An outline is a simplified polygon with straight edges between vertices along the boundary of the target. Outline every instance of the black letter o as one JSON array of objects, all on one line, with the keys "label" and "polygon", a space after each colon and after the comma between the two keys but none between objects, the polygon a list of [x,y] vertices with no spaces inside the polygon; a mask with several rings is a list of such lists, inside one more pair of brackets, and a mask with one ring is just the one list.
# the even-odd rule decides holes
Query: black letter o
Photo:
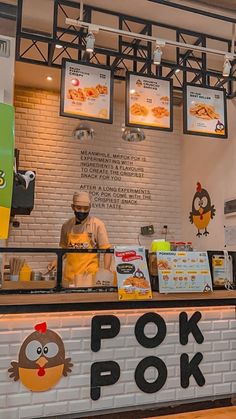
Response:
[{"label": "black letter o", "polygon": [[[165,338],[166,334],[166,325],[164,320],[161,316],[156,313],[146,313],[140,317],[136,323],[135,328],[135,335],[137,340],[143,347],[148,348],[154,348],[161,344]],[[155,323],[158,329],[158,330],[157,334],[153,337],[148,337],[144,334],[144,330],[145,326],[150,322]]]},{"label": "black letter o", "polygon": [[[135,381],[140,390],[146,393],[154,393],[160,390],[164,385],[166,381],[167,377],[167,369],[165,364],[160,358],[152,356],[149,356],[140,361],[140,362],[137,366],[135,372]],[[150,367],[154,367],[158,370],[158,375],[157,379],[153,382],[147,382],[144,376],[145,370]]]}]

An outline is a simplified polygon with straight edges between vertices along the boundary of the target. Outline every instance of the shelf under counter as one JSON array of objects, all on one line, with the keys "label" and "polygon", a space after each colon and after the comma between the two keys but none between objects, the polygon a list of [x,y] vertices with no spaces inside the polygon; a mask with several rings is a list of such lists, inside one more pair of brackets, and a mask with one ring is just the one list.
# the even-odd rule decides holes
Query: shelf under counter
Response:
[{"label": "shelf under counter", "polygon": [[110,310],[148,309],[163,308],[188,307],[201,307],[236,306],[236,291],[218,290],[208,293],[161,294],[157,292],[153,292],[153,300],[147,300],[125,301],[119,301],[117,292],[79,292],[68,290],[69,291],[51,292],[49,289],[48,293],[37,291],[27,294],[13,293],[15,294],[5,294],[0,292],[0,313],[50,312],[77,311]]},{"label": "shelf under counter", "polygon": [[52,289],[56,286],[56,281],[54,280],[52,281],[4,281],[2,285],[1,290],[31,290],[40,289],[45,290]]}]

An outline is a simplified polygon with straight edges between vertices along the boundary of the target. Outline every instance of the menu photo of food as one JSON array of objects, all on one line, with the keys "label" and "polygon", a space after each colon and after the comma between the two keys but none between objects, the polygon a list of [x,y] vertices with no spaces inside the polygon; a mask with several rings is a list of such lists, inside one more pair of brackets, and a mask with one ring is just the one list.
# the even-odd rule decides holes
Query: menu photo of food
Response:
[{"label": "menu photo of food", "polygon": [[225,93],[223,89],[204,88],[199,86],[187,85],[186,87],[185,100],[184,123],[184,132],[192,134],[227,138],[226,106]]},{"label": "menu photo of food", "polygon": [[61,98],[61,115],[79,117],[87,119],[100,120],[104,122],[112,122],[112,116],[111,101],[112,101],[111,70],[98,66],[94,66],[90,64],[83,64],[64,60],[63,64]]},{"label": "menu photo of food", "polygon": [[212,282],[208,258],[206,252],[175,252],[172,251],[168,252],[157,252],[158,277],[159,281],[159,287],[160,293],[171,293],[194,292],[207,292],[212,291]]},{"label": "menu photo of food", "polygon": [[172,83],[170,80],[154,77],[146,77],[131,73],[128,73],[127,92],[126,115],[126,121],[127,125],[142,125],[147,128],[161,129],[172,131]]},{"label": "menu photo of food", "polygon": [[145,251],[145,247],[133,246],[116,246],[114,252],[115,256],[115,260],[116,270],[118,281],[118,294],[119,300],[141,300],[151,299],[152,295],[149,274],[146,260]]}]

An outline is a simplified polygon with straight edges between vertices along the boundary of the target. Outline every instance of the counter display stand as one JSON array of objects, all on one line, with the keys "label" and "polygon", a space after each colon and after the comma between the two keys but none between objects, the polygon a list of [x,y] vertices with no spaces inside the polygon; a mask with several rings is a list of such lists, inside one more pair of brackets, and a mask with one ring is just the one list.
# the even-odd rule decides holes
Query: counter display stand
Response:
[{"label": "counter display stand", "polygon": [[[65,253],[79,251],[60,249],[11,249],[1,248],[0,253],[56,253],[58,258],[57,277],[51,289],[40,288],[34,285],[35,289],[6,289],[5,283],[0,291],[0,374],[1,378],[0,391],[7,396],[4,406],[0,411],[0,415],[23,418],[30,417],[43,417],[63,415],[83,416],[126,410],[155,409],[166,406],[218,400],[230,400],[236,392],[236,320],[235,315],[236,291],[218,290],[211,293],[191,294],[170,294],[166,295],[153,292],[153,300],[143,301],[118,301],[118,296],[115,288],[83,289],[78,290],[62,287],[62,258]],[[64,369],[59,380],[42,391],[36,391],[38,376],[31,377],[30,383],[36,383],[33,389],[28,387],[23,374],[19,356],[24,350],[26,355],[30,353],[24,342],[33,333],[39,333],[31,339],[40,343],[40,333],[46,336],[47,330],[54,335],[57,342],[64,347]],[[50,359],[47,355],[48,348],[56,346],[41,347],[47,362],[40,370],[39,377],[49,373]],[[7,372],[13,361],[13,374],[16,381]]]}]

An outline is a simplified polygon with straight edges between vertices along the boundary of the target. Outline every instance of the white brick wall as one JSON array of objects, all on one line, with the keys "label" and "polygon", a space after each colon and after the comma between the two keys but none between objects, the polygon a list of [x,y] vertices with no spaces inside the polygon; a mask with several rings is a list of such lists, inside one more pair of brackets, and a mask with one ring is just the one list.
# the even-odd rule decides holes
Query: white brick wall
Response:
[{"label": "white brick wall", "polygon": [[[137,320],[144,313],[143,309],[135,312],[119,311],[110,313],[119,317],[121,325],[120,333],[114,338],[103,340],[101,344],[101,350],[95,353],[90,350],[91,320],[94,315],[106,314],[110,312],[97,312],[91,313],[83,312],[51,314],[47,313],[23,315],[3,315],[0,319],[0,419],[18,419],[38,417],[44,417],[51,415],[109,410],[116,408],[149,405],[158,405],[168,402],[192,401],[198,399],[211,399],[227,396],[236,392],[235,380],[236,376],[236,365],[234,349],[236,344],[235,317],[235,307],[219,308],[210,309],[206,308],[199,309],[203,317],[198,324],[205,341],[201,344],[197,344],[191,334],[189,338],[189,343],[183,347],[179,342],[179,327],[178,320],[180,311],[187,311],[189,318],[197,309],[158,309],[158,314],[164,318],[167,326],[167,336],[159,347],[152,349],[145,349],[136,340],[134,336],[134,327]],[[11,360],[17,360],[19,348],[25,337],[32,333],[35,324],[43,320],[47,321],[48,327],[60,334],[63,338],[66,350],[66,356],[71,357],[74,365],[72,372],[68,377],[64,378],[52,389],[44,393],[32,393],[19,382],[13,382],[8,376],[7,370]],[[134,371],[139,362],[145,357],[150,355],[160,357],[166,364],[168,371],[168,378],[163,388],[155,394],[146,394],[139,390],[134,380]],[[120,378],[116,384],[102,388],[100,400],[92,401],[90,397],[90,369],[93,362],[102,360],[113,360],[119,363],[121,371]],[[204,375],[206,382],[202,388],[198,386],[192,376],[190,380],[190,385],[186,390],[180,387],[180,354],[187,353],[192,360],[196,352],[202,352],[203,360],[200,364],[200,368]],[[156,372],[152,369],[147,371],[147,377],[154,379]],[[147,335],[154,333],[155,327],[149,325],[146,331]]]},{"label": "white brick wall", "polygon": [[[114,112],[114,121],[112,125],[97,123],[91,123],[95,130],[95,139],[90,143],[76,141],[71,133],[78,124],[78,119],[59,117],[59,97],[57,93],[22,88],[18,88],[15,95],[16,117],[16,145],[20,150],[20,169],[37,170],[35,208],[30,216],[20,217],[21,225],[19,229],[11,229],[8,246],[38,246],[51,247],[58,246],[61,225],[68,218],[72,216],[70,205],[73,192],[78,190],[80,183],[94,185],[93,180],[81,179],[80,156],[81,150],[128,154],[146,158],[146,162],[135,165],[144,167],[145,172],[143,179],[124,178],[119,184],[111,181],[105,181],[98,183],[106,186],[141,187],[151,190],[152,201],[140,201],[137,206],[128,205],[122,210],[96,208],[93,213],[105,221],[112,244],[132,244],[137,243],[140,226],[152,223],[156,230],[155,237],[160,237],[160,229],[166,223],[171,231],[172,238],[181,239],[180,157],[180,142],[179,109],[175,107],[175,131],[171,133],[151,130],[146,130],[146,142],[132,144],[124,142],[121,138],[121,127],[124,122],[124,103],[115,103]],[[151,239],[142,238],[142,244],[148,247]]]}]

